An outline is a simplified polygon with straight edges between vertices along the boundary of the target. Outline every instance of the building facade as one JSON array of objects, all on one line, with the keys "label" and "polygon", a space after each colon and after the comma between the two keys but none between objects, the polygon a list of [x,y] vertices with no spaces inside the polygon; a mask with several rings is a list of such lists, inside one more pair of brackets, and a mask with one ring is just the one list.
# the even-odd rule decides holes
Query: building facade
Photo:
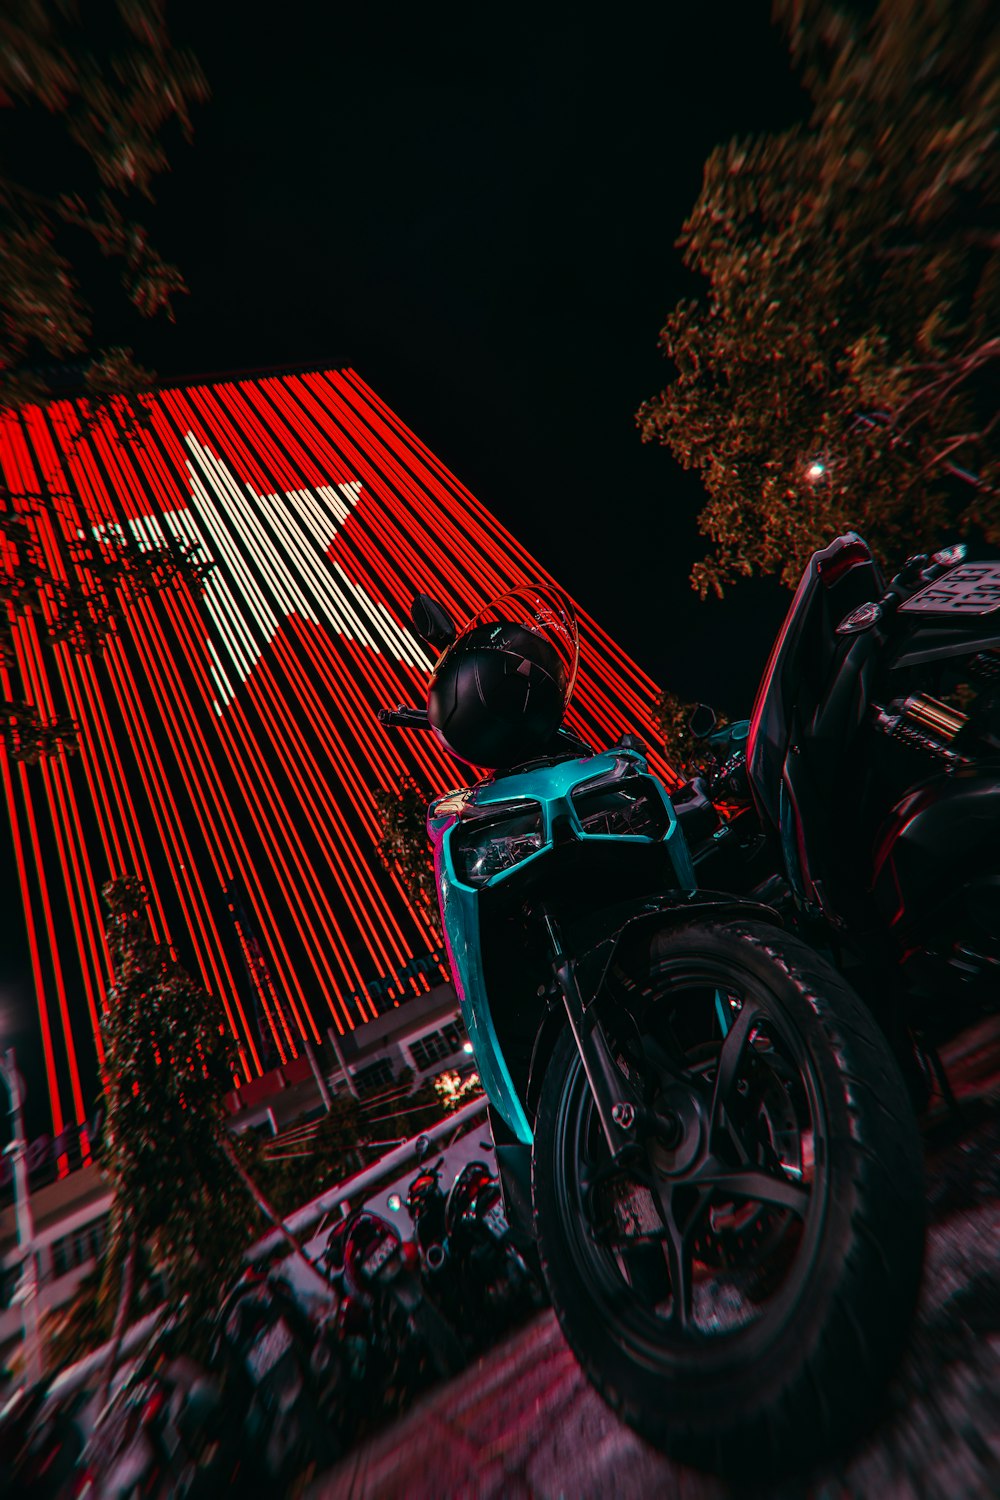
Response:
[{"label": "building facade", "polygon": [[[429,735],[386,733],[374,717],[379,706],[423,702],[432,657],[408,627],[410,599],[419,591],[436,595],[459,621],[524,582],[557,584],[351,369],[177,388],[94,415],[84,402],[61,401],[0,416],[0,461],[11,507],[30,523],[42,561],[55,576],[100,597],[100,563],[123,537],[141,551],[156,544],[190,548],[212,565],[202,592],[177,582],[147,597],[125,598],[123,617],[98,657],[76,651],[72,640],[49,642],[34,615],[17,618],[14,660],[0,671],[4,697],[24,696],[50,720],[66,714],[78,724],[79,751],[29,765],[0,750],[57,1150],[91,1113],[101,1047],[99,1019],[111,981],[100,889],[112,875],[139,875],[148,889],[153,927],[215,996],[236,1043],[243,1085],[301,1055],[304,1037],[317,1044],[330,1027],[344,1036],[448,980],[436,914],[409,902],[399,876],[381,864],[377,794],[409,777],[437,791],[456,784],[455,766]],[[580,614],[582,661],[569,723],[592,742],[608,743],[627,728],[654,735],[654,685],[586,614]]]}]

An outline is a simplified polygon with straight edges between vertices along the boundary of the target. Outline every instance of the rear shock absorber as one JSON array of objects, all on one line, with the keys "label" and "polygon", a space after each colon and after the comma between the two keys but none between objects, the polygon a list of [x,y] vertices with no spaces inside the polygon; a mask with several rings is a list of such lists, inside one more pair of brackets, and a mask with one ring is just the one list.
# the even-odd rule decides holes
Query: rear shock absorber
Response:
[{"label": "rear shock absorber", "polygon": [[878,730],[900,743],[953,765],[966,765],[971,763],[971,758],[952,749],[951,744],[969,720],[964,713],[926,694],[912,694],[900,703],[892,704],[887,710],[875,704],[875,725]]}]

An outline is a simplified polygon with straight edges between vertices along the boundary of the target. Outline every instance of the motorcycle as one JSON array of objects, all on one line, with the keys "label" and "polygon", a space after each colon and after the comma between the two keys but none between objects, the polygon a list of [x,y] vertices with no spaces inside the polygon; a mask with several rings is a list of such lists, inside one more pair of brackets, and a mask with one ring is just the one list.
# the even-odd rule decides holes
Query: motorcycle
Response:
[{"label": "motorcycle", "polygon": [[85,1444],[80,1416],[84,1398],[78,1395],[54,1397],[45,1383],[29,1388],[21,1387],[13,1393],[0,1411],[0,1495],[16,1495],[28,1500],[56,1500],[78,1493],[78,1468]]},{"label": "motorcycle", "polygon": [[197,1362],[171,1350],[169,1336],[156,1339],[147,1354],[130,1373],[98,1415],[84,1451],[72,1494],[113,1500],[117,1497],[209,1497],[228,1487],[238,1465],[238,1444],[226,1434],[220,1387]]},{"label": "motorcycle", "polygon": [[[415,1243],[419,1256],[420,1276],[431,1298],[452,1326],[460,1330],[464,1321],[464,1304],[455,1278],[446,1222],[447,1198],[439,1180],[444,1160],[441,1156],[433,1166],[424,1166],[410,1184],[405,1200],[405,1207],[413,1225]],[[388,1201],[393,1212],[404,1206],[404,1200],[393,1194]],[[417,1142],[418,1158],[428,1153],[421,1151],[422,1139]]]},{"label": "motorcycle", "polygon": [[431,731],[467,772],[468,784],[434,798],[428,816],[445,940],[454,982],[489,1103],[506,1205],[523,1232],[534,1222],[546,1285],[564,1334],[592,1383],[612,1407],[645,1437],[684,1461],[726,1473],[777,1475],[848,1439],[862,1428],[905,1341],[920,1278],[924,1212],[920,1138],[896,1063],[866,1007],[836,969],[794,935],[765,901],[700,887],[686,831],[700,838],[710,800],[695,788],[675,803],[633,733],[597,752],[564,727],[580,646],[572,609],[556,590],[525,587],[487,606],[458,633],[441,604],[419,594],[410,613],[414,631],[438,652],[424,709],[401,706],[378,714],[386,727]]},{"label": "motorcycle", "polygon": [[500,1182],[483,1161],[472,1161],[461,1170],[449,1193],[446,1208],[446,1228],[450,1250],[459,1270],[468,1303],[474,1308],[474,1324],[490,1336],[520,1312],[537,1311],[544,1303],[540,1289],[516,1240],[515,1233],[505,1214]]},{"label": "motorcycle", "polygon": [[272,1489],[294,1479],[309,1464],[325,1469],[341,1456],[346,1372],[336,1336],[315,1326],[301,1309],[289,1287],[276,1275],[267,1276],[252,1270],[242,1275],[221,1306],[213,1346],[213,1365],[223,1373],[227,1399],[242,1415],[244,1450],[239,1482],[242,1487]]},{"label": "motorcycle", "polygon": [[[369,1210],[359,1209],[337,1223],[331,1230],[319,1265],[341,1295],[341,1326],[362,1372],[385,1386],[401,1375],[404,1386],[411,1383],[418,1371],[429,1365],[433,1375],[447,1379],[465,1366],[464,1349],[450,1325],[425,1294],[420,1276],[419,1253],[413,1244],[405,1244],[392,1224]],[[365,1346],[364,1356],[359,1362],[356,1349],[360,1340]]]},{"label": "motorcycle", "polygon": [[[1000,957],[1000,882],[995,833],[1000,824],[1000,561],[968,561],[963,545],[911,558],[887,585],[864,540],[849,532],[812,556],[762,676],[750,721],[718,731],[712,710],[702,707],[702,740],[709,759],[705,790],[712,801],[726,801],[732,814],[715,836],[715,855],[759,841],[775,892],[783,894],[792,917],[826,945],[868,1003],[894,1046],[919,1103],[935,1080],[950,1102],[950,1091],[937,1055],[937,1043],[986,1011],[995,1011]],[[738,857],[726,875],[739,882]]]},{"label": "motorcycle", "polygon": [[[412,1221],[421,1263],[421,1275],[430,1295],[471,1349],[491,1339],[520,1311],[537,1310],[542,1304],[541,1292],[505,1218],[500,1183],[483,1161],[467,1163],[446,1195],[440,1184],[443,1156],[435,1164],[423,1167],[410,1185],[404,1204]],[[404,1206],[396,1194],[388,1200],[392,1209]]]}]

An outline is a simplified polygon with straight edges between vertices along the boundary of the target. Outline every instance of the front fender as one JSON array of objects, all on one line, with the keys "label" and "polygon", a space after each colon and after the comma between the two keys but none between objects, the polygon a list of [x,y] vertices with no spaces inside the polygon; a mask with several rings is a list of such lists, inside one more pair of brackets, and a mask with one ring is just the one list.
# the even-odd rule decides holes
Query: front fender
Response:
[{"label": "front fender", "polygon": [[[577,979],[586,1008],[594,1004],[603,990],[608,971],[624,952],[640,945],[652,932],[683,925],[694,920],[760,920],[781,928],[784,924],[778,912],[766,905],[727,894],[700,889],[692,893],[671,892],[630,900],[588,915],[585,932],[568,927],[564,935],[568,952],[573,953]],[[533,1119],[544,1074],[558,1037],[567,1020],[561,1006],[546,1013],[535,1037],[525,1101]]]}]

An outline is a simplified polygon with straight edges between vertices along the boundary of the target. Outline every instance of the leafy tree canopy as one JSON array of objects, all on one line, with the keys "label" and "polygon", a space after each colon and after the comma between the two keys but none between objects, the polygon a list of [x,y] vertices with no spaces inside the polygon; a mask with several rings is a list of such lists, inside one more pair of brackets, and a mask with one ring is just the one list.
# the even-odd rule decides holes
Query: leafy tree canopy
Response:
[{"label": "leafy tree canopy", "polygon": [[379,791],[376,795],[376,802],[383,829],[378,848],[386,867],[397,871],[412,901],[427,914],[436,914],[436,891],[433,863],[426,827],[427,808],[429,797],[412,778],[404,778],[393,791]]},{"label": "leafy tree canopy", "polygon": [[755,572],[776,573],[793,585],[811,552],[848,526],[859,530],[884,557],[900,556],[937,541],[944,531],[981,533],[1000,541],[1000,378],[1000,229],[997,212],[1000,165],[1000,26],[992,0],[874,0],[774,0],[773,16],[784,32],[813,107],[808,122],[779,134],[733,141],[711,154],[701,193],[679,239],[686,265],[707,280],[707,293],[673,308],[660,337],[676,372],[671,384],[637,413],[643,439],[664,442],[684,466],[699,470],[709,496],[698,523],[713,549],[693,570],[692,582],[702,595]]},{"label": "leafy tree canopy", "polygon": [[[93,248],[120,264],[123,293],[144,317],[171,311],[171,298],[186,289],[179,270],[162,260],[133,211],[134,200],[151,199],[153,178],[169,166],[162,138],[172,123],[191,136],[190,107],[208,94],[196,59],[171,47],[164,21],[164,0],[122,0],[78,6],[71,0],[8,0],[0,12],[0,408],[4,421],[17,422],[14,407],[49,395],[43,362],[83,358],[90,421],[107,421],[126,432],[149,418],[146,403],[128,400],[155,380],[125,348],[93,349],[91,312],[80,268]],[[0,733],[14,757],[31,762],[75,742],[75,727],[67,715],[45,713],[13,676],[16,634],[30,616],[43,637],[83,653],[99,652],[120,614],[137,599],[181,578],[200,589],[205,568],[179,543],[145,547],[123,533],[64,546],[49,521],[54,494],[44,477],[34,493],[0,481]]]},{"label": "leafy tree canopy", "polygon": [[9,112],[0,175],[0,205],[5,223],[0,249],[0,406],[14,406],[49,394],[39,361],[87,357],[86,384],[96,394],[130,394],[149,385],[150,377],[123,348],[92,351],[92,309],[81,283],[81,237],[121,266],[121,285],[126,298],[144,318],[163,312],[172,318],[172,297],[186,289],[180,270],[161,257],[134,211],[134,200],[152,200],[152,180],[169,166],[163,135],[173,122],[190,138],[192,105],[207,98],[207,85],[197,62],[189,53],[172,49],[164,21],[165,0],[126,0],[81,6],[70,0],[6,0],[0,15],[0,109]]},{"label": "leafy tree canopy", "polygon": [[110,1263],[126,1240],[146,1247],[174,1296],[216,1292],[227,1271],[233,1273],[256,1224],[253,1200],[234,1173],[232,1149],[225,1126],[224,1096],[233,1086],[234,1056],[217,1003],[185,972],[166,946],[153,940],[143,887],[138,880],[126,878],[107,883],[103,891],[112,915],[107,931],[115,979],[102,1024],[106,1053],[104,1069],[105,1124],[102,1163],[114,1191]]},{"label": "leafy tree canopy", "polygon": [[99,654],[118,621],[137,600],[167,586],[184,581],[199,592],[212,565],[201,560],[193,546],[170,539],[150,547],[125,533],[75,541],[67,552],[56,544],[54,529],[45,520],[50,498],[49,493],[6,495],[0,487],[0,734],[13,758],[32,763],[59,750],[76,748],[76,726],[67,714],[48,715],[16,682],[12,674],[16,661],[15,638],[29,618],[44,640],[58,642],[77,654]]}]

